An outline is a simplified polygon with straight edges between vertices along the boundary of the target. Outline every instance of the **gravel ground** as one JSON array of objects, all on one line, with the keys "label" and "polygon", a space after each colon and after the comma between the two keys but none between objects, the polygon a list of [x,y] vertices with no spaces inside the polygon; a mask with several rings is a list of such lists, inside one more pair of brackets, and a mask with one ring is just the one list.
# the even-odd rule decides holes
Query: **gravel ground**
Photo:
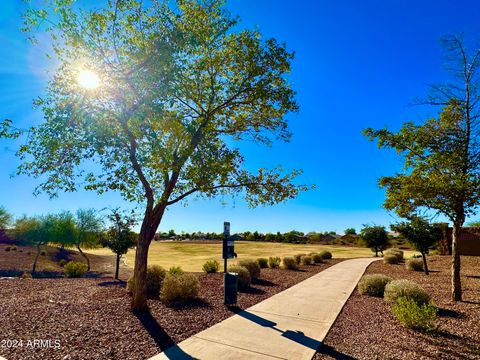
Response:
[{"label": "gravel ground", "polygon": [[[122,284],[114,282],[109,278],[73,279],[0,279],[0,354],[10,360],[15,359],[146,359],[208,327],[289,287],[315,274],[340,261],[333,259],[322,265],[302,266],[300,271],[292,271],[280,269],[262,269],[261,279],[254,284],[248,293],[239,293],[237,307],[230,308],[223,306],[223,274],[196,274],[201,282],[200,299],[183,307],[168,308],[160,300],[148,300],[152,315],[136,316],[129,310],[130,298]],[[42,343],[34,343],[35,340],[46,340]]]},{"label": "gravel ground", "polygon": [[407,271],[403,265],[385,265],[381,260],[369,266],[366,273],[380,273],[388,275],[396,279],[405,278],[416,282],[426,289],[439,309],[438,325],[439,329],[436,333],[422,333],[404,328],[391,314],[389,306],[381,299],[361,295],[355,290],[325,339],[324,345],[314,359],[431,359],[480,359],[480,257],[462,257],[462,270],[463,302],[454,303],[450,301],[451,278],[450,273],[450,257],[441,257],[437,256],[430,259],[428,263],[433,272],[428,276],[418,272]]}]

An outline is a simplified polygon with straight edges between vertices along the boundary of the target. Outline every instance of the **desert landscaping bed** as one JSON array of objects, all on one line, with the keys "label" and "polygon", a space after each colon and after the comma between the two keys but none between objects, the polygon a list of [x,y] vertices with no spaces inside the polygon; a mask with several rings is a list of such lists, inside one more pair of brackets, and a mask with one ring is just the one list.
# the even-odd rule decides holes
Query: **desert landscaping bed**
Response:
[{"label": "desert landscaping bed", "polygon": [[[153,299],[149,301],[151,316],[136,316],[130,312],[130,297],[126,292],[124,285],[114,282],[110,278],[70,279],[0,279],[0,332],[3,340],[23,340],[23,345],[16,348],[4,346],[0,349],[0,355],[10,359],[146,359],[243,309],[247,308],[341,261],[334,259],[318,265],[301,266],[299,271],[279,269],[262,269],[261,279],[253,283],[250,291],[239,293],[237,307],[228,308],[223,305],[222,273],[211,274],[197,273],[200,281],[200,296],[197,301],[180,307],[167,307],[159,300]],[[27,342],[35,339],[52,340],[51,348],[43,349],[32,349]],[[55,340],[59,340],[60,346],[57,350]]]},{"label": "desert landscaping bed", "polygon": [[391,359],[480,359],[480,257],[462,257],[462,271],[463,301],[456,304],[450,301],[451,277],[450,268],[451,258],[447,256],[434,256],[429,261],[432,272],[428,277],[421,272],[406,271],[404,264],[389,265],[379,261],[370,265],[365,273],[371,274],[380,273],[396,279],[402,278],[412,280],[419,284],[428,292],[439,309],[437,324],[438,332],[424,333],[405,328],[394,318],[387,303],[381,298],[362,296],[355,290],[324,341],[324,345],[314,359]]}]

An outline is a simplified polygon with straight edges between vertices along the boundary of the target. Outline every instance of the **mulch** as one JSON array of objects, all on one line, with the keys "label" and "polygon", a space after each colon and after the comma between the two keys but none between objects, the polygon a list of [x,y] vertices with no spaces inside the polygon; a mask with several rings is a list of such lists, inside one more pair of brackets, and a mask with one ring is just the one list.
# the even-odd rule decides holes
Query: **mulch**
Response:
[{"label": "mulch", "polygon": [[356,290],[350,298],[328,334],[320,351],[315,355],[314,359],[433,359],[480,359],[480,257],[472,257],[462,256],[462,272],[463,302],[453,303],[450,299],[451,279],[450,270],[451,258],[437,256],[429,258],[429,267],[433,270],[428,277],[421,272],[407,271],[403,265],[388,265],[380,261],[371,264],[365,273],[378,273],[385,274],[396,279],[404,278],[414,281],[428,291],[439,310],[437,323],[438,331],[427,333],[410,330],[402,326],[393,316],[387,303],[383,299],[360,295]]},{"label": "mulch", "polygon": [[[333,258],[323,265],[300,266],[300,272],[280,269],[262,269],[261,278],[253,284],[248,292],[239,293],[237,307],[227,307],[223,305],[223,273],[211,274],[196,273],[200,281],[200,296],[198,300],[182,306],[168,307],[157,299],[149,300],[150,313],[145,315],[135,315],[130,310],[130,297],[124,288],[125,284],[112,281],[110,278],[56,279],[0,279],[0,354],[10,360],[15,359],[146,359],[187,338],[231,316],[235,313],[251,306],[341,261]],[[32,341],[36,339],[47,340],[36,346]]]}]

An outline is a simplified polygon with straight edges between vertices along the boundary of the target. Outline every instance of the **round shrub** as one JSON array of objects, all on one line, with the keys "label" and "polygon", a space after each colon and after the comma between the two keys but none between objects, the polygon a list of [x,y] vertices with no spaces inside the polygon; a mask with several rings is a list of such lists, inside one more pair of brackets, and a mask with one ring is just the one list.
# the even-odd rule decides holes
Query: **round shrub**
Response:
[{"label": "round shrub", "polygon": [[435,322],[437,315],[437,311],[436,307],[429,303],[427,303],[420,305],[416,303],[413,299],[409,299],[405,297],[401,297],[396,300],[391,309],[395,317],[404,325],[409,328],[413,329],[426,331],[435,329]]},{"label": "round shrub", "polygon": [[422,271],[424,270],[424,266],[423,261],[422,259],[415,258],[417,259],[410,259],[406,261],[406,269],[412,271]]},{"label": "round shrub", "polygon": [[40,253],[41,256],[46,256],[46,251],[42,250]]},{"label": "round shrub", "polygon": [[317,253],[315,253],[312,255],[312,259],[315,264],[323,263],[323,259],[321,255]]},{"label": "round shrub", "polygon": [[403,297],[415,301],[419,305],[428,304],[430,301],[430,297],[428,293],[420,286],[414,282],[407,280],[404,279],[400,280],[395,280],[386,285],[384,295],[385,300],[393,304],[398,298]]},{"label": "round shrub", "polygon": [[76,278],[83,277],[87,272],[88,267],[87,264],[80,262],[70,261],[64,265],[64,272],[66,276],[72,278]]},{"label": "round shrub", "polygon": [[59,266],[63,267],[67,262],[65,259],[61,259],[61,261],[60,259],[58,263],[59,265]]},{"label": "round shrub", "polygon": [[228,268],[228,271],[233,273],[237,273],[238,285],[239,289],[248,289],[251,283],[251,277],[249,272],[247,268],[242,266],[237,265],[233,265]]},{"label": "round shrub", "polygon": [[283,267],[286,269],[292,270],[296,270],[298,269],[298,265],[294,257],[284,257],[283,260]]},{"label": "round shrub", "polygon": [[311,265],[312,263],[312,257],[307,255],[308,256],[303,256],[301,259],[301,264],[304,265]]},{"label": "round shrub", "polygon": [[301,262],[301,258],[304,256],[306,256],[306,254],[295,254],[297,255],[293,255],[295,256],[293,257],[296,263],[296,264],[300,264]]},{"label": "round shrub", "polygon": [[169,268],[168,273],[172,275],[180,275],[184,274],[184,273],[183,269],[179,266],[173,266]]},{"label": "round shrub", "polygon": [[11,251],[11,246],[6,246],[4,250],[7,252]]},{"label": "round shrub", "polygon": [[257,262],[261,269],[262,268],[268,268],[268,259],[266,258],[261,258],[257,259]]},{"label": "round shrub", "polygon": [[261,270],[259,265],[257,262],[257,261],[247,259],[245,260],[241,260],[237,263],[241,266],[246,267],[249,272],[252,279],[255,278],[259,278]]},{"label": "round shrub", "polygon": [[[147,295],[151,297],[158,297],[161,288],[167,272],[164,268],[158,265],[151,265],[147,267],[146,280],[146,287]],[[127,284],[127,291],[132,293],[135,285],[134,278],[133,276],[128,279]]]},{"label": "round shrub", "polygon": [[168,304],[182,302],[193,299],[198,297],[199,290],[200,284],[198,278],[194,274],[190,273],[178,273],[174,275],[169,273],[164,279],[160,295],[161,299]]},{"label": "round shrub", "polygon": [[17,249],[17,247],[16,246],[12,246],[11,249],[12,251],[16,251]]},{"label": "round shrub", "polygon": [[384,263],[389,264],[398,264],[398,257],[396,255],[392,254],[385,254],[383,258]]},{"label": "round shrub", "polygon": [[393,255],[397,257],[398,262],[399,262],[403,261],[404,257],[404,253],[402,250],[394,248],[391,248],[386,251],[385,250],[385,255]]},{"label": "round shrub", "polygon": [[202,268],[204,272],[209,273],[214,273],[218,272],[219,268],[219,263],[217,260],[213,259],[211,260],[207,260],[204,264]]},{"label": "round shrub", "polygon": [[381,274],[373,274],[371,275],[366,275],[362,277],[357,286],[358,290],[360,294],[378,297],[383,297],[384,295],[385,286],[393,280],[389,277]]},{"label": "round shrub", "polygon": [[32,277],[31,273],[29,272],[23,272],[22,276],[20,277],[23,279],[31,279]]},{"label": "round shrub", "polygon": [[270,268],[279,268],[280,264],[281,264],[281,258],[279,257],[269,257],[268,264]]},{"label": "round shrub", "polygon": [[322,257],[323,260],[333,259],[331,258],[333,257],[331,252],[329,251],[322,251],[318,254]]}]

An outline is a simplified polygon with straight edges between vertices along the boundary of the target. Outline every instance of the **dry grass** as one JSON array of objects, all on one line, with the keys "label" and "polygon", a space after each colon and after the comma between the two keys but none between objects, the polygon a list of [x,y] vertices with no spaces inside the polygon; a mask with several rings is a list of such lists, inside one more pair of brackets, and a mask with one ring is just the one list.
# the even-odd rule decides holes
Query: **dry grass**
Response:
[{"label": "dry grass", "polygon": [[[222,271],[223,261],[221,257],[222,251],[222,242],[167,241],[153,241],[150,247],[149,256],[149,264],[156,264],[168,268],[171,266],[180,266],[186,271],[193,271],[198,272],[202,271],[202,265],[209,259],[215,259],[220,262]],[[260,257],[265,257],[276,256],[281,257],[292,256],[299,253],[304,253],[319,252],[324,250],[332,252],[334,258],[344,258],[367,257],[373,256],[372,252],[369,248],[354,247],[311,244],[291,244],[277,243],[239,241],[235,243],[235,251],[238,255],[238,259],[256,259]],[[135,250],[131,249],[126,256],[126,264],[133,267]],[[108,255],[113,254],[107,249],[94,249],[87,252],[100,255]],[[406,251],[406,257],[412,256],[413,252]],[[235,262],[230,260],[229,264]]]}]

